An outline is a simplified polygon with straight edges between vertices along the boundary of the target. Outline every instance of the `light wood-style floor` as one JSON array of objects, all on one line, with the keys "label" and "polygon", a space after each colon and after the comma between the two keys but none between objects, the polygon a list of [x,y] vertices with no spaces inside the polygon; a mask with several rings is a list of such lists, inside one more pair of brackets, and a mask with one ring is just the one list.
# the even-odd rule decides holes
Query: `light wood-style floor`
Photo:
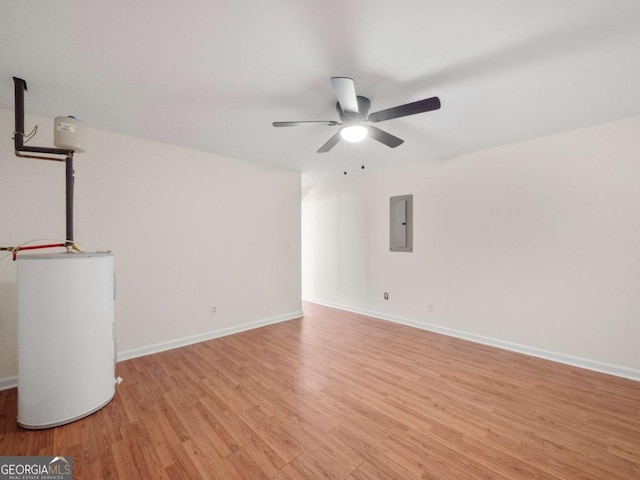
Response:
[{"label": "light wood-style floor", "polygon": [[124,378],[113,401],[98,413],[69,425],[43,431],[25,431],[16,426],[16,389],[0,392],[0,455],[72,455],[76,479],[340,479],[356,480],[373,479],[640,479],[640,383],[571,367],[307,303],[304,318],[120,363],[116,372]]}]

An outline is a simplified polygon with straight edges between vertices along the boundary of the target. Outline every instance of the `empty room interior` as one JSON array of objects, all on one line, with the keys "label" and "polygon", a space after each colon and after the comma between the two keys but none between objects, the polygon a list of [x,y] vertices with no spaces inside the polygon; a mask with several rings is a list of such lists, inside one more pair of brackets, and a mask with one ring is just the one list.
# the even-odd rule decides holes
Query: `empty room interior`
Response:
[{"label": "empty room interior", "polygon": [[506,479],[639,479],[640,472],[640,3],[634,0],[506,1],[267,1],[99,2],[33,0],[0,5],[0,476],[24,473],[27,457],[78,479]]}]

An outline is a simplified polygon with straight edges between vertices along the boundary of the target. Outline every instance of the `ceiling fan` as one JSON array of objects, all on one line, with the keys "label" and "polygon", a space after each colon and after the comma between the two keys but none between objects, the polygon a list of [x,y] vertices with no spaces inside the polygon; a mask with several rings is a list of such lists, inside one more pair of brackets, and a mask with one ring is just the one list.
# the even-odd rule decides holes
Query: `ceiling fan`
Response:
[{"label": "ceiling fan", "polygon": [[369,122],[375,123],[439,109],[441,105],[439,97],[433,97],[390,108],[369,114],[370,100],[366,97],[356,95],[354,82],[352,78],[344,77],[331,77],[331,83],[335,94],[338,100],[336,107],[341,122],[331,120],[327,121],[299,121],[273,122],[273,127],[312,126],[341,126],[340,130],[329,139],[317,152],[322,153],[328,152],[342,139],[351,142],[362,141],[367,135],[393,149],[405,141],[372,125],[364,126]]}]

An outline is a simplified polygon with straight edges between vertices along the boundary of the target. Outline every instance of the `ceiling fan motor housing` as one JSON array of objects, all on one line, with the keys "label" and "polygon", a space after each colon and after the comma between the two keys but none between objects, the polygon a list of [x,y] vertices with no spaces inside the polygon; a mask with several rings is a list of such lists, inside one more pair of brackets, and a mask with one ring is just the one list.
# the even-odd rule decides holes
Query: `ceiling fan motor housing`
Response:
[{"label": "ceiling fan motor housing", "polygon": [[361,96],[357,96],[358,112],[348,112],[343,111],[341,106],[339,102],[336,103],[336,108],[339,115],[340,120],[345,123],[348,123],[356,121],[366,121],[368,117],[368,113],[370,108],[371,102],[367,97]]}]

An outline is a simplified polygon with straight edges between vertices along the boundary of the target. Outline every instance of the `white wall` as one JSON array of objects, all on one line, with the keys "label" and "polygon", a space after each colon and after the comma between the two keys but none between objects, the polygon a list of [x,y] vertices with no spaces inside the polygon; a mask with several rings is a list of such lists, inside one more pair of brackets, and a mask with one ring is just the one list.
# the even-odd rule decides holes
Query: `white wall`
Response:
[{"label": "white wall", "polygon": [[[640,116],[625,120],[471,154],[434,165],[420,165],[351,177],[306,188],[303,194],[303,298],[379,316],[385,318],[628,377],[640,378]],[[392,253],[388,251],[389,196],[414,194],[414,253]],[[433,303],[433,313],[426,312],[426,303]],[[385,291],[390,293],[390,300],[382,300]]]},{"label": "white wall", "polygon": [[[114,253],[117,279],[116,336],[121,357],[132,356],[161,348],[269,322],[295,317],[301,313],[300,286],[300,174],[98,130],[91,128],[88,152],[76,155],[75,240],[111,249]],[[0,109],[0,246],[12,246],[34,238],[63,239],[65,234],[64,163],[15,158],[12,145],[13,112]],[[16,374],[16,262],[6,259],[0,263],[0,382]],[[52,146],[52,121],[27,116],[26,131],[38,122],[39,132],[31,145]],[[217,314],[211,315],[211,305],[217,305]]]}]

